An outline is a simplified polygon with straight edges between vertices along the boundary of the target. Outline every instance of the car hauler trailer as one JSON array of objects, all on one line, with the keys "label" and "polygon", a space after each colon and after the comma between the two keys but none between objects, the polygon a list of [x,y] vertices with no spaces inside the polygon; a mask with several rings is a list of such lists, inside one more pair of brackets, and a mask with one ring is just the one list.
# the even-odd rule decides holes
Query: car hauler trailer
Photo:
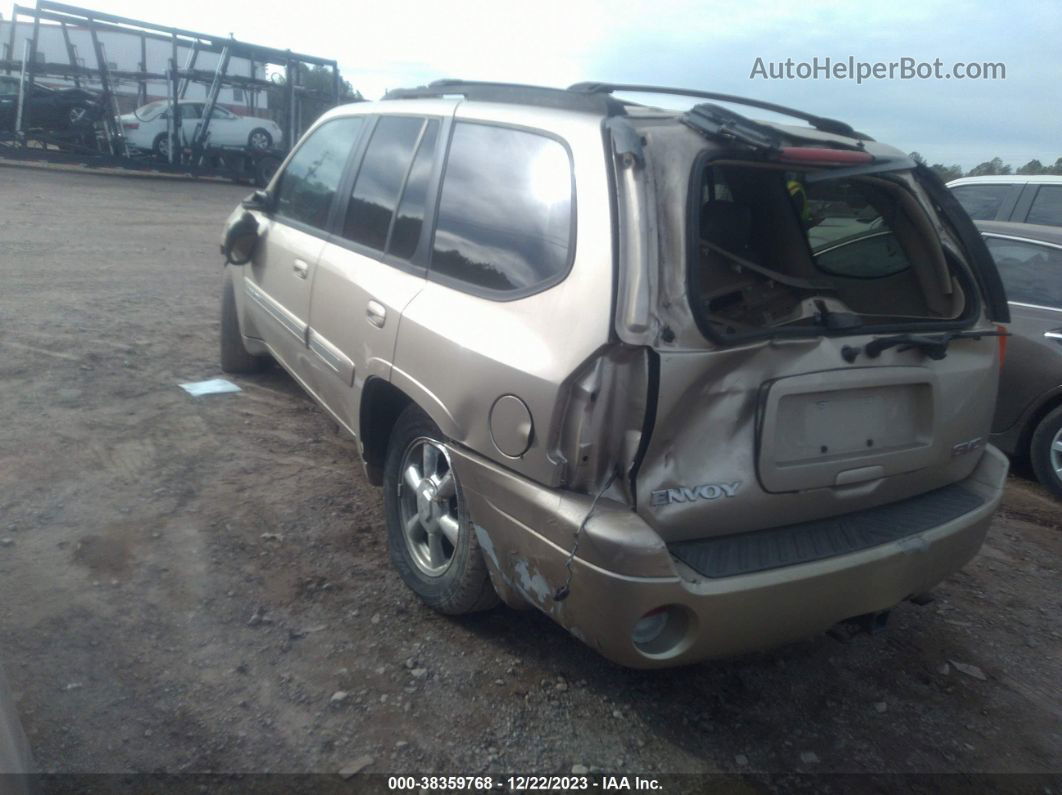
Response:
[{"label": "car hauler trailer", "polygon": [[[0,158],[74,163],[95,167],[108,167],[267,182],[291,146],[302,134],[305,107],[321,112],[343,101],[341,76],[335,60],[240,41],[230,36],[218,36],[143,21],[49,0],[38,0],[34,7],[15,5],[0,58],[0,73],[18,80],[17,103],[13,124],[0,132]],[[212,144],[210,128],[224,88],[239,90],[251,99],[250,111],[257,111],[256,97],[263,93],[280,105],[269,109],[283,120],[283,144],[262,148]],[[95,91],[103,111],[93,123],[56,128],[35,124],[27,107],[35,85],[43,79]],[[136,104],[151,100],[150,88],[164,86],[162,99],[168,103],[165,156],[130,147],[123,130],[116,86],[120,82],[137,84]],[[181,123],[181,105],[193,84],[205,87],[201,117],[190,131]],[[139,45],[138,69],[123,69],[107,55],[105,39]],[[46,58],[41,35],[61,36],[66,59]],[[308,69],[323,70],[329,77],[325,88],[300,85]],[[249,74],[237,74],[232,65],[249,63]],[[91,51],[81,56],[75,38]]]}]

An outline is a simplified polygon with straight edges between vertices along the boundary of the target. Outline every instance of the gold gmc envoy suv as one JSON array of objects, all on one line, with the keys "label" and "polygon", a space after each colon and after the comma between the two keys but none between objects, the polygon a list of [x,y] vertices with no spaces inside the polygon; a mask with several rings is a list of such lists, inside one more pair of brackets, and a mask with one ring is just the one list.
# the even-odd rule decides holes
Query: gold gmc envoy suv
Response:
[{"label": "gold gmc envoy suv", "polygon": [[[265,191],[254,193],[231,215],[223,239],[222,367],[241,374],[276,359],[356,440],[370,481],[382,486],[391,559],[404,582],[434,609],[453,615],[505,604],[539,609],[609,659],[634,668],[675,665],[780,644],[859,616],[877,623],[899,602],[923,594],[976,555],[1002,494],[1007,459],[988,443],[1009,311],[991,255],[967,215],[931,171],[841,122],[762,102],[708,92],[612,84],[579,84],[567,89],[441,80],[325,113],[294,148]],[[632,92],[683,95],[690,111],[665,110],[622,100]],[[786,124],[755,121],[727,108],[736,104],[797,120]]]}]

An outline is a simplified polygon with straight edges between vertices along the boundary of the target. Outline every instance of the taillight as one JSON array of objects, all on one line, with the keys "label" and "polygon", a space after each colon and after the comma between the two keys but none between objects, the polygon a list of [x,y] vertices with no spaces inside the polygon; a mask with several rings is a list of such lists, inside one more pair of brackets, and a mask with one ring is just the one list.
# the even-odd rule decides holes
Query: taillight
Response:
[{"label": "taillight", "polygon": [[874,158],[869,152],[821,147],[781,147],[778,159],[784,162],[803,163],[821,165],[853,165],[873,162]]},{"label": "taillight", "polygon": [[1007,339],[1008,339],[1006,327],[998,323],[995,328],[1001,333],[998,337],[999,345],[999,357],[1000,367],[1002,368],[1004,364],[1006,356]]},{"label": "taillight", "polygon": [[123,128],[132,130],[134,129],[138,129],[140,125],[138,122],[123,122]]}]

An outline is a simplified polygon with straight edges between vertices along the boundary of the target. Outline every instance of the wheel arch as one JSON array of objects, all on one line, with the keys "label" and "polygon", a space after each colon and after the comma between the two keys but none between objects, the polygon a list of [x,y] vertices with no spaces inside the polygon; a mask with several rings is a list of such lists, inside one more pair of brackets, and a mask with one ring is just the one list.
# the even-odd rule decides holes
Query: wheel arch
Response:
[{"label": "wheel arch", "polygon": [[[379,376],[370,376],[363,388],[359,410],[358,429],[363,461],[369,482],[377,486],[382,485],[384,464],[392,431],[399,416],[408,406],[415,405],[436,424],[446,439],[460,439],[461,435],[457,424],[441,402],[414,380],[400,385]],[[403,375],[394,367],[391,377],[404,380]]]},{"label": "wheel arch", "polygon": [[1062,386],[1045,395],[1042,399],[1029,414],[1023,425],[1017,446],[1018,451],[1023,458],[1029,458],[1031,453],[1032,436],[1045,417],[1057,408],[1062,407]]},{"label": "wheel arch", "polygon": [[383,475],[389,440],[398,418],[405,409],[415,403],[408,395],[383,378],[373,377],[368,379],[363,389],[360,405],[358,423],[361,452],[367,478],[372,485],[379,486],[383,485]]}]

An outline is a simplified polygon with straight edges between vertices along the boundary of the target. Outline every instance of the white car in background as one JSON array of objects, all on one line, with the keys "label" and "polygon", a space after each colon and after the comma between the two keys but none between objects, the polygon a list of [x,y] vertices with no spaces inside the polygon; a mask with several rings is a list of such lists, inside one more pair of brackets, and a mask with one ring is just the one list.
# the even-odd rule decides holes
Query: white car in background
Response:
[{"label": "white car in background", "polygon": [[[259,150],[267,150],[278,146],[282,140],[282,131],[276,123],[269,119],[239,116],[220,106],[214,106],[208,130],[208,144],[216,146],[245,146]],[[131,113],[122,115],[120,119],[127,142],[138,149],[150,151],[163,158],[167,158],[169,149],[168,128],[171,103],[167,100],[158,100],[142,106]],[[189,100],[179,100],[181,123],[181,146],[190,144],[198,126],[202,124],[205,105],[203,101]]]}]

